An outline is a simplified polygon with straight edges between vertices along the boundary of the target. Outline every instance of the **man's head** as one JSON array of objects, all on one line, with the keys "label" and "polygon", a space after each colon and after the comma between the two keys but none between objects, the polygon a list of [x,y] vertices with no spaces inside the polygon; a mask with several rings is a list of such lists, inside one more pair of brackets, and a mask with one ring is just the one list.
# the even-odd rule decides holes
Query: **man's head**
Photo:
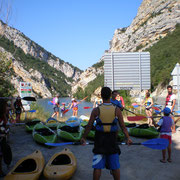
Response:
[{"label": "man's head", "polygon": [[109,100],[111,96],[111,89],[108,87],[103,87],[101,90],[101,96],[103,100]]},{"label": "man's head", "polygon": [[118,91],[114,90],[113,92],[112,90],[112,99],[115,100],[118,94]]},{"label": "man's head", "polygon": [[173,86],[169,85],[167,87],[168,94],[172,94],[172,87]]}]

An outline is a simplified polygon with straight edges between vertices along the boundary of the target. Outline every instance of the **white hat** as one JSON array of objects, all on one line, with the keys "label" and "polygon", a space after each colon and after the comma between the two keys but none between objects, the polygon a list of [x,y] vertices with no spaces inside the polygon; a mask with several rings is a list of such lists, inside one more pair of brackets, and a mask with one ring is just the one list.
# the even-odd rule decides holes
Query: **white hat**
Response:
[{"label": "white hat", "polygon": [[76,98],[72,98],[72,101],[76,100],[74,99]]}]

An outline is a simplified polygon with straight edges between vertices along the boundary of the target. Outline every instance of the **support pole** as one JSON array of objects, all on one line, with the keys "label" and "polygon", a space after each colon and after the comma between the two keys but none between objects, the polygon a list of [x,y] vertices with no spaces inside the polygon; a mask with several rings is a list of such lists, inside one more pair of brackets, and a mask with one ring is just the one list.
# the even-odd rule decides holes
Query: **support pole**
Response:
[{"label": "support pole", "polygon": [[180,109],[180,103],[179,98],[180,100],[179,95],[180,97],[179,90],[179,64],[178,62],[176,68],[177,66],[177,85],[178,99],[178,112]]}]

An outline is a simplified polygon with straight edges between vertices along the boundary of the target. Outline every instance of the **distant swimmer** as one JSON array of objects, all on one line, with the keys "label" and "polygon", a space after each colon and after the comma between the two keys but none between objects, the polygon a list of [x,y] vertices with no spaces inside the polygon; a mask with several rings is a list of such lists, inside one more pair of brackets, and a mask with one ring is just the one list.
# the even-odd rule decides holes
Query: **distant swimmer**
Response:
[{"label": "distant swimmer", "polygon": [[57,94],[56,97],[53,98],[53,106],[54,104],[53,108],[54,112],[51,117],[57,116],[58,119],[59,117],[59,103],[60,105],[59,98],[59,94]]},{"label": "distant swimmer", "polygon": [[98,95],[94,102],[93,108],[98,107],[101,103],[102,105],[102,99],[100,94],[98,94]]}]

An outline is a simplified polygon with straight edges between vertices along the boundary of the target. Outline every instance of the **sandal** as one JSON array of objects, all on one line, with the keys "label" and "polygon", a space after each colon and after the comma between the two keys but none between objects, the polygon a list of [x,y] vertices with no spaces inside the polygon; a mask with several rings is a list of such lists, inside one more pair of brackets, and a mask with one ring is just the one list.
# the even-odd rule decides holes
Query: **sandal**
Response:
[{"label": "sandal", "polygon": [[167,160],[170,164],[172,161],[171,159],[167,159]]},{"label": "sandal", "polygon": [[159,161],[162,163],[166,163],[166,161],[162,159]]}]

